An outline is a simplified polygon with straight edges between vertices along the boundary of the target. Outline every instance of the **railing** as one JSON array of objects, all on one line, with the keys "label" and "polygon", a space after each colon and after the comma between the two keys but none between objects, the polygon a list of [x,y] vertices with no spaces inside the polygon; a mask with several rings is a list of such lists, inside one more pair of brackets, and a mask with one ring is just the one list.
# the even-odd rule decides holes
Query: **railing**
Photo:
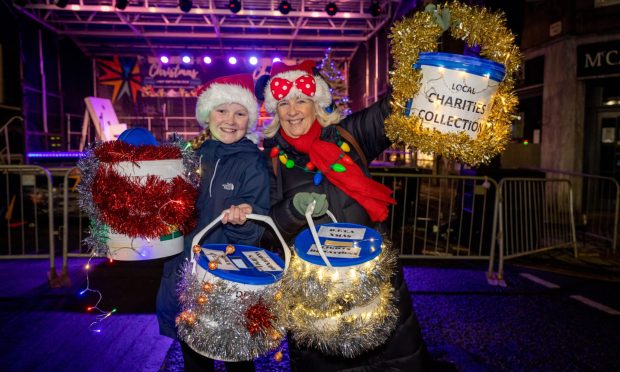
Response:
[{"label": "railing", "polygon": [[[491,178],[467,176],[443,176],[422,174],[382,173],[374,172],[373,178],[393,188],[398,205],[392,206],[387,222],[387,233],[402,258],[468,260],[489,260],[488,276],[502,281],[505,261],[514,258],[562,247],[570,247],[577,256],[577,246],[573,191],[571,184],[567,179],[504,178],[498,184]],[[77,185],[81,177],[77,168],[56,168],[46,169],[35,166],[17,166],[5,165],[0,167],[4,177],[5,194],[2,198],[6,227],[2,234],[2,258],[50,257],[50,284],[58,283],[54,265],[54,242],[59,231],[62,244],[63,270],[66,266],[68,257],[89,255],[81,241],[88,236],[88,221],[79,208]],[[55,232],[54,199],[63,216]],[[612,221],[618,221],[618,208],[614,203]],[[61,177],[63,182],[54,188],[52,181]]]},{"label": "railing", "polygon": [[12,117],[4,124],[0,128],[0,135],[4,140],[4,144],[0,148],[0,164],[13,164],[14,159],[16,164],[20,164],[24,162],[21,154],[12,154],[10,148],[10,138],[9,133],[10,125],[17,120],[23,121],[22,117],[17,115]]},{"label": "railing", "polygon": [[0,165],[0,171],[3,175],[2,186],[4,196],[0,194],[4,221],[4,227],[0,233],[0,259],[15,259],[50,258],[50,270],[48,277],[52,286],[57,285],[58,277],[55,270],[54,227],[54,210],[52,176],[49,170],[38,166],[10,165]]},{"label": "railing", "polygon": [[373,173],[373,178],[392,188],[398,204],[392,207],[390,216],[387,221],[389,236],[399,250],[401,258],[481,259],[490,259],[491,248],[495,244],[492,225],[497,183],[490,178],[466,176],[448,176],[413,174],[389,174]]},{"label": "railing", "polygon": [[549,170],[543,170],[548,176],[569,180],[573,187],[575,201],[574,205],[577,230],[580,243],[585,247],[599,251],[604,250],[613,254],[617,253],[618,238],[620,199],[620,184],[613,178],[572,172]]},{"label": "railing", "polygon": [[[575,256],[578,256],[573,206],[573,192],[569,180],[555,179],[521,178],[505,178],[500,181],[494,220],[494,224],[497,228],[498,252],[498,259],[497,280],[503,281],[503,273],[505,260],[563,247],[571,247]],[[494,261],[492,253],[489,263],[489,273],[491,273]]]},{"label": "railing", "polygon": [[82,241],[86,237],[88,221],[79,206],[77,188],[81,178],[81,173],[77,166],[69,169],[64,173],[63,182],[63,204],[64,206],[62,231],[63,243],[62,247],[63,261],[63,268],[67,266],[67,257],[81,257],[90,256],[90,253],[86,251]]}]

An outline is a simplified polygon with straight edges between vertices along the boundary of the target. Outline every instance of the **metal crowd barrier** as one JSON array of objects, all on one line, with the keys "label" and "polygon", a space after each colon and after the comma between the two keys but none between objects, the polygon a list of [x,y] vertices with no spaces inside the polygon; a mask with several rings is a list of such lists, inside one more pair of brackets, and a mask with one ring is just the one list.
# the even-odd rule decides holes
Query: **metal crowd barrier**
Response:
[{"label": "metal crowd barrier", "polygon": [[[575,215],[573,208],[573,193],[570,181],[558,179],[505,178],[499,184],[492,179],[484,177],[393,173],[374,173],[373,178],[392,188],[398,204],[392,207],[387,222],[387,233],[403,258],[430,259],[489,260],[488,276],[502,279],[505,260],[560,247],[572,247],[577,256]],[[54,224],[52,174],[63,177],[62,188],[62,222],[60,226],[62,241],[63,269],[69,257],[89,255],[82,243],[88,232],[88,221],[79,209],[77,185],[81,177],[77,168],[46,169],[32,166],[1,166],[6,178],[5,184],[10,185],[9,175],[14,175],[14,190],[3,198],[9,206],[11,195],[15,195],[15,204],[31,199],[36,201],[32,229],[39,229],[41,214],[47,215],[49,227],[45,232],[49,234],[46,247],[48,253],[42,255],[40,234],[27,234],[25,225],[15,227],[12,220],[7,220],[7,228],[11,234],[21,230],[21,237],[33,239],[34,255],[25,248],[14,253],[15,241],[2,245],[9,248],[9,257],[50,257],[50,273],[54,278]],[[22,185],[24,171],[45,176],[46,183],[43,188],[38,184],[32,186]],[[51,208],[42,210],[39,202],[41,197],[36,190],[45,190],[44,198]],[[616,203],[611,207],[614,211],[614,222],[618,219],[618,208]],[[492,273],[497,263],[497,275]],[[14,240],[13,235],[3,234]]]},{"label": "metal crowd barrier", "polygon": [[88,222],[85,216],[79,207],[77,187],[81,179],[81,173],[78,167],[69,168],[64,174],[63,179],[63,203],[64,207],[62,236],[63,242],[62,248],[63,256],[63,267],[66,267],[68,257],[87,257],[91,254],[86,251],[82,242],[86,235],[88,227],[83,224]]},{"label": "metal crowd barrier", "polygon": [[[497,227],[498,253],[498,260],[497,279],[502,281],[505,260],[563,247],[572,247],[575,257],[578,255],[576,242],[576,233],[573,209],[573,193],[570,181],[563,179],[505,178],[500,181],[494,223]],[[494,262],[493,252],[489,261],[489,273],[491,273]]]},{"label": "metal crowd barrier", "polygon": [[575,218],[580,246],[598,251],[608,251],[613,254],[617,253],[620,203],[620,185],[614,178],[598,176],[580,173],[550,170],[541,170],[556,178],[566,179],[571,182],[574,192],[574,200]]},{"label": "metal crowd barrier", "polygon": [[16,259],[49,258],[50,262],[50,270],[47,276],[52,286],[58,286],[58,276],[55,269],[55,254],[54,237],[56,232],[54,228],[54,210],[52,178],[50,171],[40,166],[28,165],[0,165],[0,171],[4,179],[1,183],[2,193],[0,201],[4,227],[0,233],[0,259]]},{"label": "metal crowd barrier", "polygon": [[486,177],[388,173],[373,173],[373,178],[393,189],[397,205],[391,207],[391,212],[387,221],[388,235],[399,252],[401,258],[450,259],[489,259],[491,255],[491,248],[495,243],[493,220],[497,183],[492,179]]}]

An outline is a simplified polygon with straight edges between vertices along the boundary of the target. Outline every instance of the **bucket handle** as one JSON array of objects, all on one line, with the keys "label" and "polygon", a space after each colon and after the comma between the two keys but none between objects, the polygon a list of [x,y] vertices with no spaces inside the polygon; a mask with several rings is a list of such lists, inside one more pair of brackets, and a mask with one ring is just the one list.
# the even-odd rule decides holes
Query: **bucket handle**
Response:
[{"label": "bucket handle", "polygon": [[[307,220],[309,227],[310,232],[314,241],[320,256],[328,267],[331,268],[332,266],[329,260],[324,252],[317,233],[315,225],[312,218],[312,214],[315,208],[316,204],[316,200],[313,200],[306,208],[305,216]],[[327,209],[326,213],[332,220],[333,222],[337,222],[335,216]]]},{"label": "bucket handle", "polygon": [[[289,266],[291,255],[290,249],[272,219],[268,216],[250,213],[246,215],[246,218],[267,223],[273,230],[276,234],[284,250],[285,258],[285,266],[283,274],[285,274]],[[224,216],[229,213],[226,209],[210,223],[196,234],[192,240],[191,248],[197,245],[204,235],[212,228],[221,221]],[[195,256],[192,251],[191,259],[192,265],[192,274],[196,274],[196,261]]]}]

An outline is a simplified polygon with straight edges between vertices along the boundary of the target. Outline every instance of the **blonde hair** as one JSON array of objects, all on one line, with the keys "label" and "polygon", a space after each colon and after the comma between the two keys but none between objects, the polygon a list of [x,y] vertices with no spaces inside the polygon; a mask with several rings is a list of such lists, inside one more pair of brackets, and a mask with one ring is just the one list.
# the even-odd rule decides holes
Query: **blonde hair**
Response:
[{"label": "blonde hair", "polygon": [[199,135],[192,139],[190,142],[191,145],[193,150],[198,150],[203,143],[210,137],[208,124],[204,130],[199,133]]},{"label": "blonde hair", "polygon": [[[335,108],[330,114],[318,105],[320,104],[313,100],[314,108],[317,120],[322,127],[326,127],[330,125],[336,124],[342,120],[343,116],[339,108]],[[273,138],[278,131],[280,127],[280,120],[277,113],[277,108],[273,119],[269,126],[263,131],[265,138]]]}]

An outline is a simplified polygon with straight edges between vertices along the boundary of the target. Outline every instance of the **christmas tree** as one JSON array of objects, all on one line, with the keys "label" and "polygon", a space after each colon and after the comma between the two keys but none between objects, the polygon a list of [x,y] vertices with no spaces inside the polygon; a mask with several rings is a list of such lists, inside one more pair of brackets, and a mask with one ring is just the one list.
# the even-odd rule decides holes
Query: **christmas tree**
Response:
[{"label": "christmas tree", "polygon": [[332,54],[331,48],[328,48],[323,59],[318,65],[319,73],[326,81],[330,87],[334,105],[339,108],[344,116],[351,114],[351,110],[349,106],[349,97],[347,93],[347,84],[341,68],[339,68],[339,64],[332,59],[331,52]]}]

